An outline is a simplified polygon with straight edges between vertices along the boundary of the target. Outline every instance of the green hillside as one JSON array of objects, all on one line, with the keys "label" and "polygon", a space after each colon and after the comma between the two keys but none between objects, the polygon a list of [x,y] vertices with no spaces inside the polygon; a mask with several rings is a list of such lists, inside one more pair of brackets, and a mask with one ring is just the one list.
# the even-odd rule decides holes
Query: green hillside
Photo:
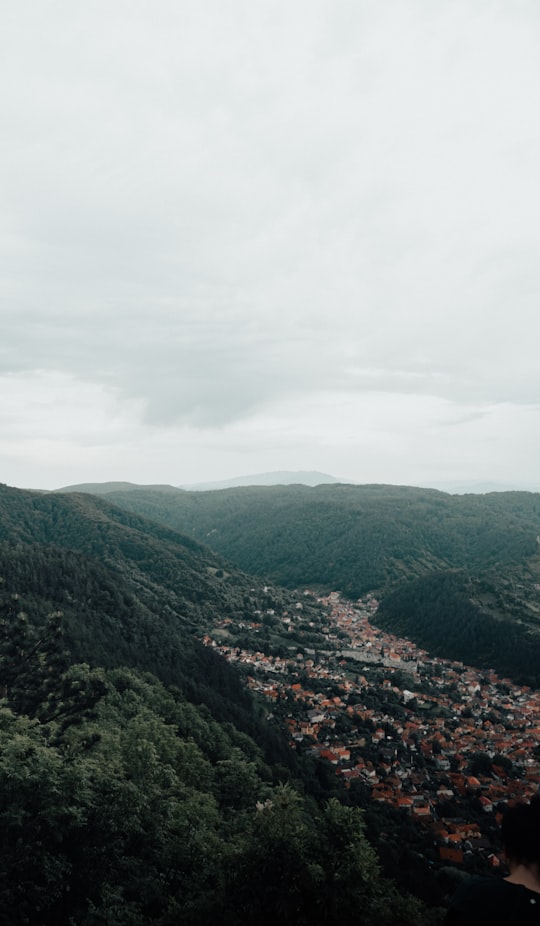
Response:
[{"label": "green hillside", "polygon": [[404,898],[380,875],[378,861],[365,836],[362,812],[334,796],[311,762],[297,758],[243,685],[233,668],[198,641],[205,627],[224,614],[250,612],[265,601],[268,590],[192,540],[90,496],[31,493],[0,486],[0,871],[0,922],[14,926],[173,926],[242,926],[247,923],[336,924],[360,916],[372,924],[431,924],[439,920],[412,898]]},{"label": "green hillside", "polygon": [[[251,617],[267,599],[263,583],[229,566],[211,550],[188,537],[109,504],[106,500],[86,494],[45,495],[0,486],[0,588],[7,594],[17,594],[31,621],[51,611],[62,610],[65,634],[74,659],[109,668],[126,665],[154,673],[163,682],[198,691],[202,701],[220,703],[211,663],[225,686],[239,687],[235,674],[197,641],[217,619],[232,615]],[[279,597],[282,608],[295,599],[284,591]]]},{"label": "green hillside", "polygon": [[353,598],[369,590],[388,587],[404,578],[443,568],[465,568],[472,571],[521,563],[536,552],[540,528],[540,495],[518,492],[455,496],[433,490],[378,485],[369,486],[253,487],[207,492],[166,495],[157,489],[107,494],[107,498],[127,509],[167,525],[211,546],[247,572],[268,576],[290,587],[308,583],[328,584]]},{"label": "green hillside", "polygon": [[535,581],[515,583],[500,575],[480,578],[473,577],[462,571],[431,574],[402,584],[383,598],[377,614],[378,626],[402,636],[414,639],[436,656],[457,659],[476,666],[496,669],[498,673],[534,687],[540,686],[540,595]]},{"label": "green hillside", "polygon": [[[332,799],[318,805],[305,797],[297,783],[275,784],[256,744],[229,724],[218,724],[211,716],[152,678],[127,669],[89,671],[87,666],[75,666],[61,678],[65,700],[48,720],[0,704],[0,862],[3,874],[0,884],[0,922],[14,926],[98,926],[184,925],[189,926],[240,926],[247,923],[336,924],[358,916],[375,925],[435,923],[415,900],[401,898],[392,885],[381,878],[376,857],[365,837],[361,812]],[[71,695],[71,711],[65,709],[68,688]],[[92,687],[91,710],[86,693]]]},{"label": "green hillside", "polygon": [[[180,530],[206,544],[243,569],[291,587],[304,585],[338,590],[352,598],[373,590],[383,599],[380,622],[441,653],[485,665],[530,681],[540,677],[533,664],[540,665],[537,637],[540,627],[540,563],[538,538],[540,534],[540,494],[512,492],[457,496],[426,489],[377,485],[360,486],[340,485],[311,487],[295,486],[239,489],[165,496],[160,490],[139,490],[106,496],[123,507]],[[512,622],[512,647],[505,646],[504,624]],[[473,613],[475,627],[482,628],[472,649],[470,629]],[[453,607],[443,603],[449,588]],[[423,600],[423,611],[416,606]]]}]

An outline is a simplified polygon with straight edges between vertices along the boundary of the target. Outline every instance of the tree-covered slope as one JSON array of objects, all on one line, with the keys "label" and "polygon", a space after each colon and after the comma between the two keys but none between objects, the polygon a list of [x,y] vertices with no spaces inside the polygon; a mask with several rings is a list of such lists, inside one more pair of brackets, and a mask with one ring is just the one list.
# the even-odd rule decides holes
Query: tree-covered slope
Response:
[{"label": "tree-covered slope", "polygon": [[19,595],[20,607],[35,625],[50,611],[62,611],[66,641],[73,661],[83,660],[94,666],[112,667],[124,665],[150,671],[167,684],[176,684],[220,711],[231,692],[229,711],[237,710],[244,696],[235,672],[197,640],[218,617],[255,611],[265,597],[262,583],[226,565],[219,557],[193,540],[88,495],[44,495],[0,486],[0,591],[4,596]]},{"label": "tree-covered slope", "polygon": [[200,628],[208,611],[221,608],[240,607],[246,591],[253,586],[253,578],[227,565],[221,557],[191,537],[115,506],[105,499],[83,494],[58,495],[33,493],[0,486],[0,540],[22,549],[31,544],[36,548],[63,550],[80,556],[80,560],[109,569],[137,592],[137,596],[149,606],[173,606],[188,627]]},{"label": "tree-covered slope", "polygon": [[184,531],[210,545],[240,567],[292,587],[304,584],[340,590],[351,598],[374,589],[383,601],[379,617],[386,625],[440,653],[494,668],[517,678],[540,681],[538,635],[540,631],[540,495],[524,492],[455,496],[432,490],[403,487],[343,485],[339,486],[252,488],[203,493],[184,493],[166,498],[161,492],[141,490],[109,496],[122,506]]},{"label": "tree-covered slope", "polygon": [[504,598],[493,580],[474,578],[461,571],[436,573],[404,583],[383,598],[377,613],[377,624],[386,630],[415,640],[435,655],[456,659],[479,667],[496,669],[500,674],[534,687],[540,686],[540,594],[533,584],[533,592],[537,605],[536,609],[531,609],[529,600],[524,597],[525,585],[521,584],[521,595]]},{"label": "tree-covered slope", "polygon": [[175,926],[244,926],[249,923],[324,924],[331,926],[357,918],[377,926],[429,924],[436,921],[414,900],[401,898],[393,886],[381,878],[375,853],[365,838],[361,812],[331,799],[318,807],[293,784],[273,784],[271,772],[255,744],[229,724],[225,726],[152,678],[123,668],[107,672],[77,665],[67,674],[73,684],[92,683],[101,690],[90,712],[81,706],[62,727],[57,719],[42,721],[0,702],[0,920],[10,926]]},{"label": "tree-covered slope", "polygon": [[381,876],[376,856],[366,839],[361,812],[309,783],[313,764],[295,757],[276,726],[271,727],[232,667],[196,639],[212,616],[256,605],[257,581],[235,571],[195,542],[98,500],[77,495],[52,497],[0,487],[0,922],[14,926],[154,926],[243,926],[247,923],[336,924],[357,917],[378,926],[426,924],[439,921],[415,900],[403,897]]},{"label": "tree-covered slope", "polygon": [[331,586],[352,597],[373,589],[389,587],[408,577],[424,575],[434,570],[462,568],[475,572],[498,566],[521,564],[537,551],[540,532],[540,495],[518,492],[455,496],[433,490],[379,485],[365,486],[340,485],[311,487],[297,486],[235,489],[211,492],[166,495],[158,490],[139,490],[108,495],[116,504],[180,531],[208,545],[248,572],[266,576],[291,587],[307,583]]}]

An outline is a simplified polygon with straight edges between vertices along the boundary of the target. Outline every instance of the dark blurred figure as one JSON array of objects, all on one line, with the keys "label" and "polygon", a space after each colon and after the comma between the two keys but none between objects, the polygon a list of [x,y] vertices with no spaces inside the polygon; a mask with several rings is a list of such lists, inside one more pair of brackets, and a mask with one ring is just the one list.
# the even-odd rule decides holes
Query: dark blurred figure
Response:
[{"label": "dark blurred figure", "polygon": [[540,924],[540,797],[536,796],[529,804],[519,804],[509,809],[503,818],[501,826],[501,837],[510,874],[505,878],[472,878],[459,887],[452,899],[445,920],[445,926],[527,926],[531,924]]}]

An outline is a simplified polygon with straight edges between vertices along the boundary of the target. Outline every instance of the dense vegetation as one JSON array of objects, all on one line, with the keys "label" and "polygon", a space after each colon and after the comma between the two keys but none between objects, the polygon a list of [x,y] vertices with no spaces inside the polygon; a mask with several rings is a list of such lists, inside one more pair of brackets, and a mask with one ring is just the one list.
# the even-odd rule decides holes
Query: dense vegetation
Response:
[{"label": "dense vegetation", "polygon": [[384,598],[377,615],[378,625],[399,635],[410,635],[434,654],[486,668],[497,667],[499,673],[534,687],[540,686],[540,635],[537,630],[531,630],[523,621],[515,622],[498,618],[483,605],[485,591],[491,592],[489,586],[460,572],[429,575],[404,584]]},{"label": "dense vegetation", "polygon": [[0,488],[0,923],[21,926],[157,926],[254,923],[335,924],[354,919],[375,924],[425,924],[436,921],[415,900],[403,897],[380,874],[378,860],[365,835],[362,812],[331,793],[313,764],[296,760],[275,728],[271,728],[231,667],[197,642],[208,621],[229,610],[250,608],[265,591],[194,542],[92,498],[42,495]]},{"label": "dense vegetation", "polygon": [[380,622],[438,653],[477,663],[536,685],[540,680],[540,557],[540,495],[524,492],[454,496],[433,490],[386,486],[322,486],[311,488],[303,486],[255,487],[198,493],[156,489],[135,489],[106,495],[127,510],[143,513],[157,522],[174,527],[211,546],[241,568],[292,587],[305,585],[339,590],[351,598],[372,590],[381,597]]},{"label": "dense vegetation", "polygon": [[[332,799],[319,808],[291,784],[276,784],[257,747],[231,725],[216,724],[209,713],[188,703],[179,693],[164,689],[155,679],[123,668],[107,672],[77,665],[58,680],[62,693],[53,719],[40,722],[35,718],[49,711],[38,703],[33,717],[4,706],[0,712],[0,849],[3,877],[0,886],[0,916],[3,923],[76,924],[241,924],[279,919],[287,923],[338,923],[344,917],[365,915],[371,923],[415,923],[421,911],[414,901],[405,901],[379,877],[376,856],[365,839],[361,813]],[[68,686],[78,702],[64,709]],[[95,691],[89,707],[87,687]]]},{"label": "dense vegetation", "polygon": [[146,489],[109,493],[106,497],[114,503],[192,536],[252,574],[265,575],[286,586],[297,587],[306,584],[329,585],[351,598],[434,570],[462,568],[474,573],[490,568],[520,564],[537,553],[540,530],[540,495],[523,492],[495,493],[484,495],[453,496],[434,490],[387,486],[324,485],[313,488],[302,486],[253,487],[207,492],[166,492]]}]

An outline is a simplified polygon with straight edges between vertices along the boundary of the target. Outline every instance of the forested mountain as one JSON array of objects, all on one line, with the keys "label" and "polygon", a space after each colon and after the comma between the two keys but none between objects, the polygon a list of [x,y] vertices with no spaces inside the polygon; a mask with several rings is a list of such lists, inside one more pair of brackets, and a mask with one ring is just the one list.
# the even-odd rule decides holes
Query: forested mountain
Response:
[{"label": "forested mountain", "polygon": [[431,574],[401,585],[382,599],[377,616],[377,624],[382,628],[418,641],[433,654],[496,670],[504,676],[534,687],[540,687],[540,615],[538,609],[540,598],[537,575],[521,576],[521,582],[499,575],[478,578],[458,570]]},{"label": "forested mountain", "polygon": [[143,490],[156,490],[161,492],[176,493],[183,491],[181,488],[166,484],[141,485],[129,482],[121,481],[113,481],[102,483],[88,483],[71,485],[54,491],[59,494],[72,493],[79,493],[99,495],[105,495],[113,492]]},{"label": "forested mountain", "polygon": [[334,796],[312,765],[301,764],[243,686],[234,669],[198,641],[209,621],[229,612],[251,612],[265,592],[257,580],[238,572],[194,540],[89,496],[31,493],[0,486],[0,871],[0,923],[12,926],[177,926],[243,926],[248,923],[335,924],[358,918],[376,924],[429,924],[437,919],[413,899],[403,898],[380,874],[377,859],[365,836],[361,812]]},{"label": "forested mountain", "polygon": [[264,473],[260,473],[231,478],[226,480],[184,485],[180,488],[199,491],[212,490],[246,486],[298,485],[316,486],[322,484],[335,484],[341,482],[335,476],[315,471],[275,471]]},{"label": "forested mountain", "polygon": [[388,486],[323,485],[315,487],[294,486],[250,487],[209,492],[166,494],[157,489],[107,494],[108,500],[198,539],[251,573],[269,576],[289,586],[311,583],[329,583],[351,597],[441,568],[464,568],[475,571],[491,567],[518,564],[537,553],[540,530],[540,495],[529,493],[496,493],[484,496],[452,496],[435,490]]},{"label": "forested mountain", "polygon": [[194,493],[163,487],[129,489],[124,484],[119,492],[101,494],[28,492],[0,487],[0,863],[7,876],[0,884],[0,923],[42,926],[126,926],[267,922],[333,924],[361,916],[372,924],[437,922],[437,914],[404,897],[380,877],[376,858],[364,835],[362,817],[316,760],[296,754],[243,685],[235,669],[199,641],[209,627],[219,624],[224,635],[229,616],[264,645],[296,647],[303,624],[317,647],[317,613],[295,620],[294,632],[280,640],[275,610],[295,608],[298,595],[276,585],[339,589],[352,596],[369,589],[381,595],[378,623],[419,640],[434,651],[490,666],[538,685],[540,589],[540,497],[526,492],[463,497],[427,490],[379,486],[270,487]]},{"label": "forested mountain", "polygon": [[[252,614],[266,598],[263,582],[227,565],[223,559],[193,539],[121,509],[101,498],[80,494],[59,495],[35,493],[0,486],[0,564],[3,592],[20,596],[21,606],[31,621],[51,611],[62,610],[65,635],[74,659],[109,668],[126,665],[154,673],[162,681],[191,689],[197,684],[201,698],[207,702],[221,698],[209,666],[213,660],[224,685],[234,685],[235,675],[197,641],[218,616]],[[280,596],[286,606],[287,592]]]},{"label": "forested mountain", "polygon": [[170,485],[142,485],[124,482],[88,483],[68,486],[55,490],[59,493],[74,492],[81,492],[101,495],[116,491],[153,490],[164,491],[173,493],[186,490],[193,491],[205,491],[237,487],[254,486],[297,485],[316,486],[322,484],[334,484],[341,483],[339,479],[331,475],[316,471],[274,471],[236,477],[224,480],[204,482],[174,487]]},{"label": "forested mountain", "polygon": [[[383,599],[379,620],[431,648],[466,661],[474,656],[478,663],[533,682],[539,678],[540,650],[537,635],[540,625],[540,494],[513,492],[458,496],[433,490],[379,485],[324,485],[313,488],[300,486],[240,488],[213,492],[168,494],[144,489],[106,495],[117,504],[181,531],[207,544],[243,569],[291,587],[303,584],[339,590],[351,598],[373,590]],[[513,621],[509,647],[505,641],[505,624]]]}]

